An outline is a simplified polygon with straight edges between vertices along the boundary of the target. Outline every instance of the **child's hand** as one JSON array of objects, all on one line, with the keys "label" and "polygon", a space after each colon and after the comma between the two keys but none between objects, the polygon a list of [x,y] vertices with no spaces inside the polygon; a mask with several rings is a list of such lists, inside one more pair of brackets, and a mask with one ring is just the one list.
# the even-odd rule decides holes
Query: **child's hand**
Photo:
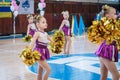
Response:
[{"label": "child's hand", "polygon": [[32,40],[32,36],[31,35],[27,35],[23,38],[24,42],[30,42]]},{"label": "child's hand", "polygon": [[51,42],[54,44],[56,42],[52,40]]}]

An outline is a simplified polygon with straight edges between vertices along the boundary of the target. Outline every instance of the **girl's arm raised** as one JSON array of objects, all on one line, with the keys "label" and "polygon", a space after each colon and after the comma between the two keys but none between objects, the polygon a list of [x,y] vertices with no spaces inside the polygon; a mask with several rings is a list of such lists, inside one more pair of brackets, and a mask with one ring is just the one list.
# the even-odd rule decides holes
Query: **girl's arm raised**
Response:
[{"label": "girl's arm raised", "polygon": [[47,39],[53,43],[54,43],[54,42],[50,36],[48,35],[47,34]]},{"label": "girl's arm raised", "polygon": [[39,35],[38,31],[37,33],[36,31],[31,42],[29,46],[32,50],[34,46],[37,39],[38,39]]},{"label": "girl's arm raised", "polygon": [[59,30],[61,30],[65,23],[65,20],[63,20],[60,26]]}]

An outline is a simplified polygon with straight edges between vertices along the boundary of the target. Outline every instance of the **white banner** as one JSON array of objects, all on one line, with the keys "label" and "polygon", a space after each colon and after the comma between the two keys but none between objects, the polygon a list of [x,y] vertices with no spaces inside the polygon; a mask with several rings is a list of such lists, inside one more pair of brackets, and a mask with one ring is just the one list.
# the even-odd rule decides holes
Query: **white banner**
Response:
[{"label": "white banner", "polygon": [[19,14],[34,14],[34,0],[18,0],[20,1],[19,10],[18,9]]}]

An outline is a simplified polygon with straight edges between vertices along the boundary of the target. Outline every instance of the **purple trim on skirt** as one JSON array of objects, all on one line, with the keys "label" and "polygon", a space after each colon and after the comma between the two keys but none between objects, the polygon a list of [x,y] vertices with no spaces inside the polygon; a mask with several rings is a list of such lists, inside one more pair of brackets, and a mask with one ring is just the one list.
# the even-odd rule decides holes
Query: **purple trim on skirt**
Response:
[{"label": "purple trim on skirt", "polygon": [[64,25],[62,28],[62,32],[63,31],[65,35],[70,36],[71,36],[71,31],[70,27],[68,27]]},{"label": "purple trim on skirt", "polygon": [[[41,60],[45,60],[50,58],[50,54],[48,49],[46,45],[39,44],[39,42],[36,42],[36,45],[35,50],[36,50],[41,53]],[[44,43],[43,42],[43,44],[44,44]]]},{"label": "purple trim on skirt", "polygon": [[116,62],[118,62],[118,50],[116,46],[116,42],[115,41],[111,42],[113,43],[108,45],[107,46],[106,41],[103,41],[99,47],[99,48],[95,53],[96,55],[110,60]]}]

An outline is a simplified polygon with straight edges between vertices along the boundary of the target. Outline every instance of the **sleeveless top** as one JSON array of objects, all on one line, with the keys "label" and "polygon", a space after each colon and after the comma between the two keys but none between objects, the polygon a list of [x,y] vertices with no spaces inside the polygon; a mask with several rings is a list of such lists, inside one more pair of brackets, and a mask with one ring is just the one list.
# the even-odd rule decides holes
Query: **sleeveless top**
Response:
[{"label": "sleeveless top", "polygon": [[30,23],[32,24],[28,24],[30,25],[30,29],[35,30],[36,30],[35,24],[34,23]]},{"label": "sleeveless top", "polygon": [[70,22],[67,20],[65,20],[66,24],[65,22],[65,26],[70,27]]},{"label": "sleeveless top", "polygon": [[37,31],[39,32],[39,36],[41,37],[38,38],[38,42],[40,42],[40,44],[47,45],[49,42],[47,38],[48,35],[47,32],[45,32]]}]

